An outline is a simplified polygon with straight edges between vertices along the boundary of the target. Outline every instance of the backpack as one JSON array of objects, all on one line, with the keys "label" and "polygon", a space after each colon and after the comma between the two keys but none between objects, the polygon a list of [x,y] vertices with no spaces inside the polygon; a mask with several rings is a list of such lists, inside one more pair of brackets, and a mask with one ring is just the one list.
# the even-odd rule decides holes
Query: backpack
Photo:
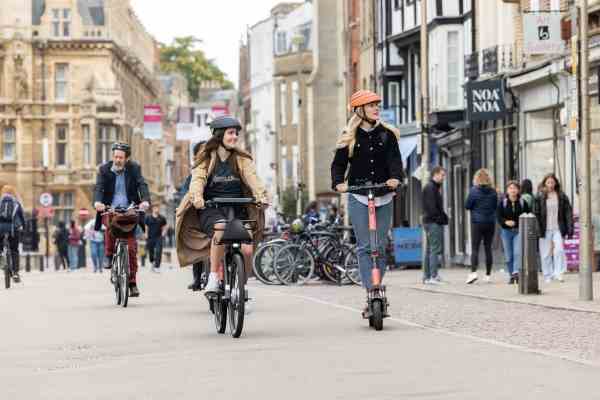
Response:
[{"label": "backpack", "polygon": [[17,212],[17,208],[16,201],[9,197],[5,197],[0,203],[0,222],[8,223],[12,223]]},{"label": "backpack", "polygon": [[[521,195],[519,198],[519,203],[521,207],[521,209],[524,209],[525,203],[525,201],[523,197]],[[506,196],[505,195],[502,202],[503,208],[506,208],[508,205],[508,197]]]}]

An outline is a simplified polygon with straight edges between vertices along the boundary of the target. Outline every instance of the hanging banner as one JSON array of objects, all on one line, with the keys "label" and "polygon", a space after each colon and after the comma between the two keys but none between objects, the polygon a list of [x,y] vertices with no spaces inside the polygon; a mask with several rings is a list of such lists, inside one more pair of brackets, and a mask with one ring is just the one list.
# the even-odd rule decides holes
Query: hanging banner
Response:
[{"label": "hanging banner", "polygon": [[162,139],[162,114],[160,105],[144,105],[144,139]]},{"label": "hanging banner", "polygon": [[178,118],[177,117],[176,136],[177,140],[194,140],[194,125],[195,109],[190,107],[180,107],[177,112]]},{"label": "hanging banner", "polygon": [[541,13],[528,13],[523,16],[524,40],[524,52],[527,55],[542,54],[561,54],[564,50],[564,42],[561,36],[561,21],[562,17],[560,12],[545,12]]},{"label": "hanging banner", "polygon": [[470,82],[465,85],[467,93],[468,121],[480,121],[501,119],[505,117],[508,113],[504,97],[504,82],[500,79],[492,80],[477,82]]},{"label": "hanging banner", "polygon": [[218,118],[216,117],[224,116],[229,114],[229,111],[227,106],[213,106],[211,109],[211,113],[213,118]]}]

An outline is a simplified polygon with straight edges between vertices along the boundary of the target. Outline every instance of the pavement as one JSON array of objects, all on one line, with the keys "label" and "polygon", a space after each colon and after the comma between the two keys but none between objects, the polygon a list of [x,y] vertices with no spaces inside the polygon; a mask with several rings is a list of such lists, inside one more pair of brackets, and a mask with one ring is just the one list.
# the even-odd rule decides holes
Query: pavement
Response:
[{"label": "pavement", "polygon": [[[572,396],[582,399],[600,399],[597,377],[600,367],[600,315],[593,312],[576,312],[521,303],[498,301],[450,293],[453,289],[465,291],[454,279],[454,272],[444,271],[445,278],[452,282],[435,293],[418,284],[418,271],[397,271],[387,274],[392,317],[386,320],[383,332],[375,332],[358,316],[365,297],[362,289],[352,286],[340,287],[316,283],[303,287],[266,286],[252,280],[249,285],[253,312],[247,319],[241,339],[217,334],[203,295],[185,290],[191,278],[190,269],[166,269],[158,275],[142,268],[138,281],[142,294],[125,309],[116,306],[107,274],[93,274],[88,270],[23,274],[24,282],[0,293],[1,336],[0,345],[0,385],[3,399],[198,399],[378,399],[563,399]],[[469,287],[468,291],[505,290],[502,283]]]}]

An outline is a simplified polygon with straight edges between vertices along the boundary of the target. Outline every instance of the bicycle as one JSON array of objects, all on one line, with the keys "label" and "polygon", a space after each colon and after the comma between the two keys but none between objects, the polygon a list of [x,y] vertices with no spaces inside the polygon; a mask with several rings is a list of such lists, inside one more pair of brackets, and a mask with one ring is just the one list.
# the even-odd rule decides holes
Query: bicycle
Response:
[{"label": "bicycle", "polygon": [[[111,273],[110,282],[114,285],[116,305],[120,305],[124,308],[127,308],[129,297],[129,280],[130,276],[129,267],[129,246],[126,238],[121,238],[117,236],[115,242],[115,246],[111,266]],[[127,229],[132,226],[133,230],[138,223],[138,214],[143,212],[133,205],[127,208],[119,207],[109,209],[101,214],[103,216],[108,215],[110,219],[115,216],[122,217],[123,223]],[[114,227],[116,231],[122,229],[124,225],[120,225],[118,220]],[[113,220],[108,225],[107,229],[113,229]]]},{"label": "bicycle", "polygon": [[235,218],[235,208],[248,205],[260,205],[251,198],[215,198],[206,202],[205,207],[225,208],[227,216],[227,223],[225,228],[220,231],[224,232],[219,244],[225,245],[225,252],[221,266],[223,275],[219,291],[215,293],[206,293],[210,308],[214,315],[216,329],[219,334],[225,333],[228,316],[230,333],[233,338],[239,338],[243,330],[245,311],[245,303],[249,300],[247,291],[245,287],[246,281],[246,275],[244,258],[241,249],[242,244],[254,243],[245,225],[257,223],[252,220],[242,220]]},{"label": "bicycle", "polygon": [[378,331],[383,330],[383,319],[389,316],[387,311],[389,306],[388,300],[386,294],[386,287],[382,283],[381,271],[377,267],[377,261],[380,256],[378,244],[377,225],[376,211],[374,190],[388,188],[387,184],[367,184],[363,185],[349,186],[346,192],[351,193],[363,194],[367,191],[368,209],[368,221],[370,237],[370,243],[372,264],[371,277],[373,286],[367,291],[367,309],[362,318],[369,319],[369,326]]}]

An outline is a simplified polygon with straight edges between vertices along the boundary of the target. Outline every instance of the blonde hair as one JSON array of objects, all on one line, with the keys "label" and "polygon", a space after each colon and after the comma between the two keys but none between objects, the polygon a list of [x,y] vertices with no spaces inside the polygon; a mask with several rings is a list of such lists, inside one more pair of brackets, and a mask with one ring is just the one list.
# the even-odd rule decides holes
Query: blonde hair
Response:
[{"label": "blonde hair", "polygon": [[[349,157],[352,157],[353,155],[354,146],[356,142],[356,131],[362,122],[362,118],[355,113],[354,113],[350,119],[347,125],[343,131],[336,144],[336,149],[348,147],[349,151]],[[400,131],[395,127],[384,122],[380,120],[375,126],[381,124],[385,128],[392,132],[396,137],[399,142],[400,138]]]},{"label": "blonde hair", "polygon": [[492,186],[493,184],[491,176],[488,170],[484,168],[480,168],[474,175],[473,181],[473,185],[478,186]]},{"label": "blonde hair", "polygon": [[7,194],[17,197],[16,188],[11,185],[5,185],[2,187],[1,194],[2,195],[7,195]]}]

